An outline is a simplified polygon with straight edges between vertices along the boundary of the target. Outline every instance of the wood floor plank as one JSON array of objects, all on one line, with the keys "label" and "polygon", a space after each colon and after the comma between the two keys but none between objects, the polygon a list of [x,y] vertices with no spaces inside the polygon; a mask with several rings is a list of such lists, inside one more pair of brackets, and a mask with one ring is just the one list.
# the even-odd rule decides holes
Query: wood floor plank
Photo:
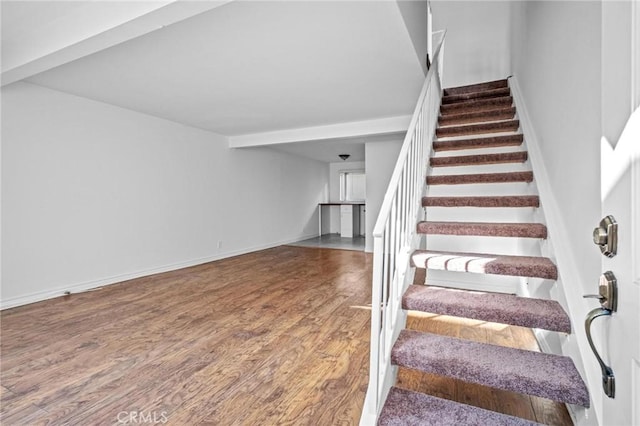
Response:
[{"label": "wood floor plank", "polygon": [[572,420],[566,408],[563,404],[543,398],[535,397],[531,397],[532,408],[535,414],[535,420],[542,424],[556,426],[572,425]]}]

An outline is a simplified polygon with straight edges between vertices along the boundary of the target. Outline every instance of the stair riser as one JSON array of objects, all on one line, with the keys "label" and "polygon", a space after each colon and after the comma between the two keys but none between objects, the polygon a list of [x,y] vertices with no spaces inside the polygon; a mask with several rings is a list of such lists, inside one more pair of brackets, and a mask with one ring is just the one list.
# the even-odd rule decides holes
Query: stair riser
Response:
[{"label": "stair riser", "polygon": [[496,112],[491,110],[481,114],[477,113],[459,116],[440,117],[438,121],[440,126],[462,125],[466,124],[479,123],[493,121],[499,121],[513,119],[515,115],[515,109],[511,108],[504,111]]},{"label": "stair riser", "polygon": [[530,170],[525,172],[511,173],[468,174],[458,175],[433,175],[429,174],[426,179],[427,186],[437,186],[441,185],[445,186],[468,185],[497,184],[522,184],[533,183],[533,174]]},{"label": "stair riser", "polygon": [[[531,167],[528,162],[525,163],[512,163],[490,164],[486,164],[479,166],[460,166],[438,167],[430,168],[431,172],[430,173],[431,176],[444,176],[456,174],[476,174],[493,173],[526,172],[531,170]],[[431,185],[434,186],[446,186],[451,187],[459,185]],[[467,184],[470,185],[486,185],[478,183],[479,184]],[[507,183],[502,183],[500,184],[504,185]],[[525,183],[523,182],[515,182],[518,183]]]},{"label": "stair riser", "polygon": [[427,270],[426,285],[434,285],[473,291],[486,291],[510,294],[515,294],[520,286],[523,277],[504,276],[500,275],[459,272],[432,270]]},{"label": "stair riser", "polygon": [[454,209],[457,208],[469,208],[473,207],[488,208],[535,208],[539,207],[539,199],[536,197],[524,197],[520,196],[502,197],[494,197],[492,193],[491,197],[484,196],[482,197],[437,197],[431,196],[422,198],[422,207],[437,207]]},{"label": "stair riser", "polygon": [[434,144],[433,149],[436,153],[445,153],[453,155],[455,153],[459,151],[479,150],[481,149],[496,148],[503,149],[507,148],[514,149],[521,146],[523,142],[511,141],[502,141],[496,142],[479,143],[475,142],[463,143],[438,143]]},{"label": "stair riser", "polygon": [[439,138],[445,138],[457,136],[476,135],[481,135],[489,133],[502,133],[515,132],[519,127],[519,122],[505,121],[507,122],[474,124],[462,126],[441,127],[436,130],[436,136]]},{"label": "stair riser", "polygon": [[510,89],[507,87],[479,92],[467,93],[457,95],[453,95],[443,96],[442,100],[442,104],[448,104],[468,101],[469,100],[491,98],[510,96]]},{"label": "stair riser", "polygon": [[500,237],[461,236],[439,235],[427,235],[427,249],[431,250],[455,252],[490,253],[505,255],[530,256],[540,256],[540,240],[527,238]]},{"label": "stair riser", "polygon": [[509,98],[488,98],[483,102],[476,101],[465,103],[455,103],[444,105],[442,104],[439,112],[440,118],[447,120],[447,119],[451,119],[462,114],[486,114],[499,109],[503,109],[514,108],[513,103]]},{"label": "stair riser", "polygon": [[468,93],[472,93],[503,88],[508,88],[508,79],[502,79],[489,82],[473,84],[457,87],[445,88],[443,92],[445,96],[463,94]]},{"label": "stair riser", "polygon": [[486,138],[479,138],[469,137],[435,141],[432,146],[433,150],[436,154],[453,154],[460,151],[464,151],[477,152],[482,149],[497,148],[507,151],[515,151],[523,145],[523,138],[519,134],[515,137],[510,135],[505,137],[495,138],[490,139]]},{"label": "stair riser", "polygon": [[440,157],[431,157],[435,159],[430,161],[430,166],[434,168],[451,167],[458,167],[481,166],[497,164],[521,164],[527,161],[521,156],[511,156],[507,157],[499,156],[492,156],[485,158],[463,158],[448,160],[440,160]]},{"label": "stair riser", "polygon": [[444,227],[440,225],[436,226],[418,227],[418,232],[429,236],[436,235],[463,236],[477,236],[498,237],[519,238],[546,239],[546,232],[541,229],[528,229],[516,227],[503,228],[499,229],[476,228],[466,227],[462,228]]},{"label": "stair riser", "polygon": [[454,185],[432,185],[428,186],[427,195],[432,196],[478,196],[486,194],[497,195],[536,195],[536,188],[534,184],[522,183],[496,183],[494,184],[476,184]]},{"label": "stair riser", "polygon": [[444,151],[434,151],[431,156],[431,158],[451,157],[466,156],[492,154],[499,154],[508,152],[525,151],[521,144],[510,144],[512,145],[498,146],[480,146],[477,148],[467,148]]},{"label": "stair riser", "polygon": [[497,208],[461,207],[454,208],[440,207],[427,207],[427,219],[431,221],[447,221],[470,222],[474,221],[487,222],[495,221],[498,222],[532,222],[535,216],[533,208]]},{"label": "stair riser", "polygon": [[513,106],[513,99],[510,95],[505,97],[489,98],[475,100],[463,103],[453,103],[440,106],[440,115],[445,116],[453,114],[468,113],[483,111],[505,107]]}]

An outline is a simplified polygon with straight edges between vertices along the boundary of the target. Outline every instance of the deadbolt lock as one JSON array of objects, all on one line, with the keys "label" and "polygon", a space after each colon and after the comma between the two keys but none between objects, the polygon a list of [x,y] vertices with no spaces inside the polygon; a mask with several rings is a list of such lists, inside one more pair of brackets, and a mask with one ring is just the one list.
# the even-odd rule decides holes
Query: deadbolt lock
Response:
[{"label": "deadbolt lock", "polygon": [[612,215],[608,215],[600,221],[599,227],[595,228],[593,232],[593,242],[600,247],[602,254],[610,258],[615,256],[617,252],[617,223],[615,219]]}]

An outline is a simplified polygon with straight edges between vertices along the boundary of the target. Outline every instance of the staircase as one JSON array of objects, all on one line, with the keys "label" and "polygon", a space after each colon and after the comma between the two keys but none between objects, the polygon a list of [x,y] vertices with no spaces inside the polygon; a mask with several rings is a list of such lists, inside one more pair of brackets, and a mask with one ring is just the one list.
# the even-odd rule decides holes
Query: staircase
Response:
[{"label": "staircase", "polygon": [[[559,303],[553,300],[516,296],[520,288],[531,280],[550,283],[557,279],[557,268],[551,260],[540,256],[539,242],[547,238],[547,226],[535,220],[540,203],[533,184],[533,172],[528,168],[527,157],[507,79],[444,90],[430,159],[422,205],[427,214],[415,224],[417,233],[426,238],[426,248],[412,251],[409,256],[411,268],[422,271],[401,296],[402,309],[454,316],[571,334],[571,321]],[[407,329],[402,329],[392,345],[390,360],[392,365],[500,389],[588,407],[590,403],[589,393],[573,362],[569,357],[511,348]],[[379,425],[530,425],[530,421],[392,386],[377,420]]]}]

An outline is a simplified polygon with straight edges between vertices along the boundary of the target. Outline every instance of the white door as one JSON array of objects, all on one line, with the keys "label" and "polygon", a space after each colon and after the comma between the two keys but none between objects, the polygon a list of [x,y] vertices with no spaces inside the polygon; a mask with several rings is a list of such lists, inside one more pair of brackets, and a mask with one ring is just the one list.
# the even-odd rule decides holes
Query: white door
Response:
[{"label": "white door", "polygon": [[[640,109],[637,109],[628,122],[615,150],[604,151],[602,160],[602,216],[613,215],[618,224],[618,241],[617,254],[612,258],[602,257],[602,271],[612,271],[617,280],[618,296],[618,310],[601,324],[596,323],[601,319],[594,320],[593,328],[600,330],[603,341],[602,356],[604,360],[613,370],[615,378],[615,398],[603,397],[602,424],[614,426],[640,425]],[[602,392],[602,389],[592,389],[591,392]],[[594,279],[594,289],[598,281]]]},{"label": "white door", "polygon": [[[613,215],[618,223],[618,241],[617,254],[612,258],[602,257],[602,271],[612,271],[617,278],[618,298],[618,311],[605,320],[596,319],[593,327],[600,330],[603,360],[612,368],[615,378],[615,398],[602,397],[601,423],[606,426],[640,425],[640,108],[640,50],[640,7],[634,2],[603,2],[603,68],[602,106],[603,130],[601,167],[601,180],[602,216]],[[591,389],[591,392],[602,392],[602,389]]]}]

